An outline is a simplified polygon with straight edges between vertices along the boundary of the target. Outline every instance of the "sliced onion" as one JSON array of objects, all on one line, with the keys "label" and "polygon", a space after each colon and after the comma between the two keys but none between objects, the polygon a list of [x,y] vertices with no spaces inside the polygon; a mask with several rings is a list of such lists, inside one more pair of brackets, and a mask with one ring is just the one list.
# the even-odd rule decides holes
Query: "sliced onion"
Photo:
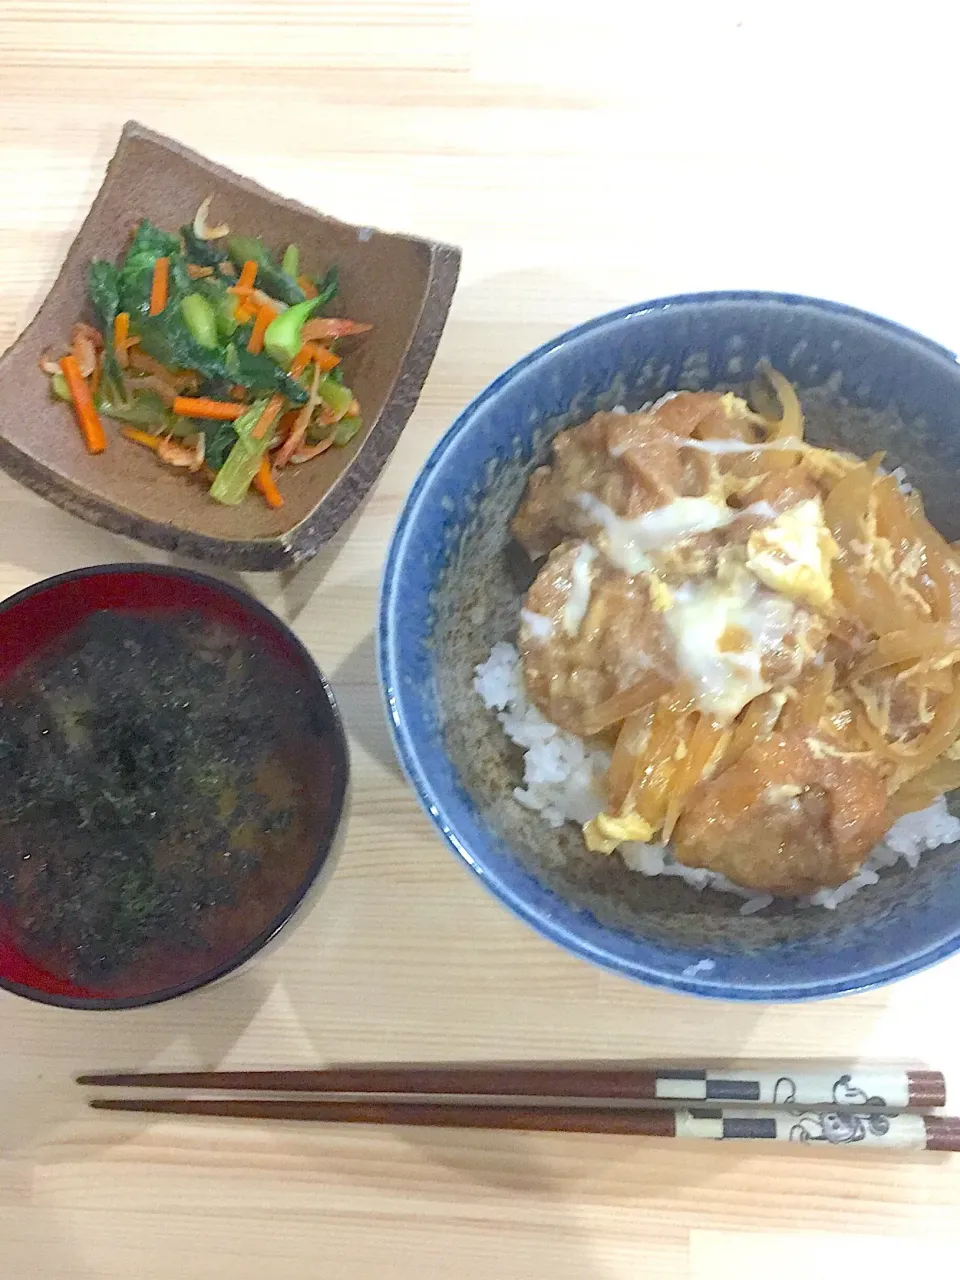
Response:
[{"label": "sliced onion", "polygon": [[670,682],[655,672],[647,672],[637,682],[613,695],[598,705],[584,720],[583,731],[586,736],[594,736],[624,720],[630,715],[655,703],[670,688]]},{"label": "sliced onion", "polygon": [[608,812],[619,813],[626,799],[634,773],[636,760],[641,751],[649,725],[650,717],[647,711],[628,714],[621,727],[614,749],[606,780],[607,804]]},{"label": "sliced onion", "polygon": [[775,368],[767,368],[766,375],[775,388],[782,410],[779,420],[769,424],[769,439],[803,439],[804,423],[802,409],[795,389],[790,381]]},{"label": "sliced onion", "polygon": [[687,744],[687,753],[680,763],[672,780],[668,804],[661,837],[664,842],[670,839],[688,796],[704,775],[726,732],[723,727],[710,716],[700,714]]},{"label": "sliced onion", "polygon": [[677,757],[680,746],[689,742],[689,703],[678,702],[671,695],[661,700],[655,713],[646,750],[637,758],[633,779],[625,807],[639,815],[655,830],[660,828],[666,816],[670,789],[677,770]]},{"label": "sliced onion", "polygon": [[824,519],[842,550],[849,550],[854,542],[863,540],[871,493],[876,476],[876,462],[872,459],[855,466],[834,484],[824,502]]},{"label": "sliced onion", "polygon": [[858,717],[857,729],[870,746],[888,758],[896,761],[925,767],[934,763],[939,755],[955,740],[960,722],[960,684],[950,694],[941,698],[926,732],[910,744],[888,741],[871,723],[865,712]]},{"label": "sliced onion", "polygon": [[908,629],[887,632],[879,636],[872,650],[862,659],[853,672],[853,679],[860,679],[871,673],[904,661],[914,662],[935,658],[946,649],[946,630],[942,624],[920,623]]},{"label": "sliced onion", "polygon": [[801,724],[806,728],[812,730],[816,728],[825,712],[828,698],[833,689],[835,677],[835,667],[833,663],[826,663],[818,669],[805,686],[802,691],[798,708],[798,716]]}]

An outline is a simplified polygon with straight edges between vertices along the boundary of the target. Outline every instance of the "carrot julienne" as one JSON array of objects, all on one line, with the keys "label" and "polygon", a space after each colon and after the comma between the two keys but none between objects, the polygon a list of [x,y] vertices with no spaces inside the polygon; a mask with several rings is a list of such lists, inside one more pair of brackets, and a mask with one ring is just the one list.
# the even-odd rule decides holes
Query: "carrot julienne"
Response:
[{"label": "carrot julienne", "polygon": [[298,377],[305,369],[311,358],[311,353],[309,348],[309,344],[305,344],[298,352],[291,363],[288,371],[291,377]]},{"label": "carrot julienne", "polygon": [[335,367],[340,363],[340,357],[336,355],[327,348],[319,344],[312,343],[308,344],[312,361],[321,371],[326,372]]},{"label": "carrot julienne", "polygon": [[236,289],[249,290],[253,288],[257,273],[258,267],[255,260],[250,259],[244,262],[240,275],[238,278]]},{"label": "carrot julienne", "polygon": [[80,372],[76,359],[69,355],[62,358],[59,363],[70,393],[75,413],[87,450],[92,454],[102,453],[106,448],[107,442],[102,423],[95,407],[88,387]]},{"label": "carrot julienne", "polygon": [[274,480],[269,459],[265,456],[261,461],[255,480],[256,486],[270,507],[277,509],[283,505],[284,500]]},{"label": "carrot julienne", "polygon": [[313,362],[324,372],[328,371],[340,363],[340,358],[326,348],[315,343],[305,343],[295,357],[290,366],[289,372],[291,376],[296,377],[300,375],[309,363]]},{"label": "carrot julienne", "polygon": [[177,396],[173,402],[173,412],[180,416],[226,421],[237,420],[245,411],[247,406],[234,402],[225,402],[203,397],[196,398]]},{"label": "carrot julienne", "polygon": [[276,318],[278,313],[270,307],[264,305],[259,308],[251,335],[247,345],[248,351],[252,354],[259,354],[263,351],[264,341],[264,336],[269,325]]},{"label": "carrot julienne", "polygon": [[169,258],[164,256],[156,258],[151,285],[149,312],[151,316],[160,314],[165,308],[168,300],[169,278]]},{"label": "carrot julienne", "polygon": [[251,437],[256,440],[262,439],[270,429],[277,418],[284,405],[285,401],[283,396],[277,394],[272,397],[265,407],[259,419],[251,432]]},{"label": "carrot julienne", "polygon": [[155,452],[158,450],[161,442],[161,437],[153,435],[145,431],[128,426],[121,427],[121,435],[130,440],[146,447]]},{"label": "carrot julienne", "polygon": [[119,312],[115,319],[113,341],[115,354],[120,358],[125,352],[129,334],[129,327],[130,317],[128,312]]}]

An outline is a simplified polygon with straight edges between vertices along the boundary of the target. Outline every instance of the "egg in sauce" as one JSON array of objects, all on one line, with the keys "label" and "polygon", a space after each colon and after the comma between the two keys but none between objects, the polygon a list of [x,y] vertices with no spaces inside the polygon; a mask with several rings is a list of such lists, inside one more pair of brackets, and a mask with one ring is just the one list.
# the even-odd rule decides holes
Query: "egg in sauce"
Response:
[{"label": "egg in sauce", "polygon": [[[526,599],[519,642],[529,695],[545,716],[572,732],[601,738],[613,747],[606,809],[584,829],[588,847],[608,853],[624,841],[672,838],[679,860],[723,873],[746,887],[793,897],[848,880],[895,817],[894,792],[905,785],[910,804],[923,788],[893,761],[895,750],[871,750],[871,706],[860,686],[873,677],[888,693],[889,673],[873,671],[856,683],[864,661],[885,643],[869,612],[869,599],[890,603],[897,573],[915,599],[915,620],[936,622],[935,590],[960,652],[960,589],[934,588],[923,566],[933,562],[933,531],[921,547],[880,537],[885,500],[888,523],[899,519],[893,498],[873,494],[882,477],[869,463],[803,444],[800,406],[786,381],[773,374],[783,407],[782,419],[772,424],[731,393],[675,393],[635,414],[602,413],[556,437],[552,462],[534,474],[512,524],[514,535],[535,559],[549,553]],[[901,732],[917,735],[945,706],[932,681],[904,705]],[[960,694],[951,721],[943,742],[949,748],[960,733]],[[847,502],[864,514],[855,524],[843,512]],[[960,585],[953,560],[941,573]],[[882,583],[876,578],[881,561],[890,571]]]}]

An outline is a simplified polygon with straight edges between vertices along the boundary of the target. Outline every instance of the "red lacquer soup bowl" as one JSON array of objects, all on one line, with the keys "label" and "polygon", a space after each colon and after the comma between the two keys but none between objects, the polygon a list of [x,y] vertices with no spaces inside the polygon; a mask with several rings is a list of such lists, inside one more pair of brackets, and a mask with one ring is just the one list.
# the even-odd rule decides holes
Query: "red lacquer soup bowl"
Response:
[{"label": "red lacquer soup bowl", "polygon": [[345,734],[330,687],[303,645],[281,621],[252,597],[211,577],[168,567],[118,564],[79,570],[42,581],[0,604],[0,988],[44,1003],[90,1010],[138,1007],[170,999],[214,982],[252,961],[302,909],[332,864],[347,797],[349,762]]}]

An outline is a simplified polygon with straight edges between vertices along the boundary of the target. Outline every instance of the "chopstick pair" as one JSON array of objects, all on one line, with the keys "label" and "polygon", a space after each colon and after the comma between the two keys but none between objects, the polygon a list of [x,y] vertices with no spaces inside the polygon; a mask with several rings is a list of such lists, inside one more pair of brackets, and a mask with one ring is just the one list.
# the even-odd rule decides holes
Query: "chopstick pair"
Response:
[{"label": "chopstick pair", "polygon": [[[356,1066],[317,1070],[92,1074],[77,1079],[82,1085],[273,1095],[241,1098],[206,1097],[94,1098],[90,1105],[101,1110],[180,1115],[388,1125],[613,1134],[708,1140],[745,1139],[913,1150],[960,1150],[960,1118],[917,1114],[915,1109],[945,1106],[946,1084],[941,1072],[890,1068],[787,1067],[727,1070],[668,1067],[579,1066]],[[680,1108],[636,1105],[675,1102],[702,1104]],[[720,1102],[741,1104],[733,1108],[717,1106]]]}]

